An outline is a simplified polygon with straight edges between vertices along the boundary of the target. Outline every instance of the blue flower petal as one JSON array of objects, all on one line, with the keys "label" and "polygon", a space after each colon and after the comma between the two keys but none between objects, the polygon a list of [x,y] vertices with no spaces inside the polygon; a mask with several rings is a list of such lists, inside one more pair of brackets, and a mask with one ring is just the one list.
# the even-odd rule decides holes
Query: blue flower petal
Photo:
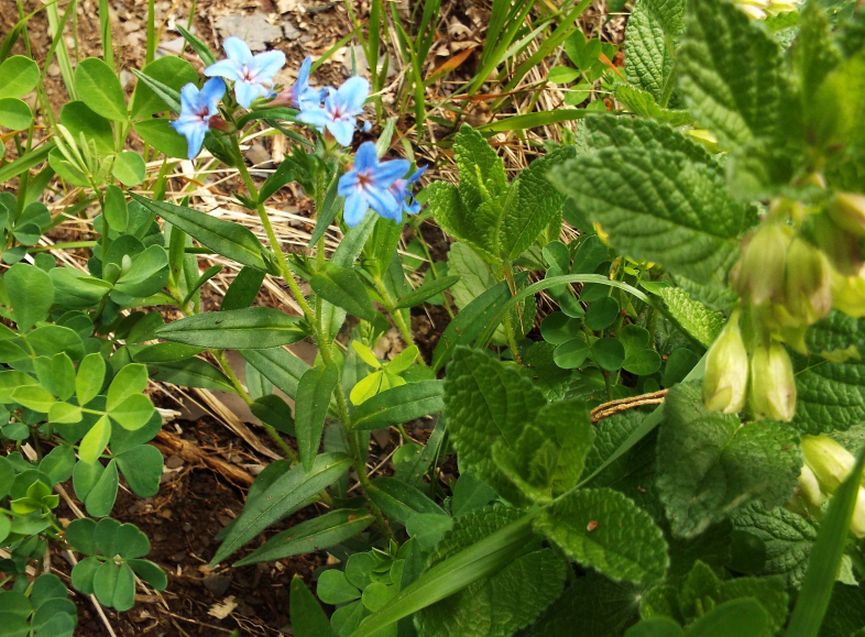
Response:
[{"label": "blue flower petal", "polygon": [[337,142],[343,146],[350,146],[354,132],[354,120],[348,121],[343,120],[337,121],[330,119],[325,127],[332,133]]},{"label": "blue flower petal", "polygon": [[356,226],[364,217],[369,207],[367,202],[363,195],[358,191],[346,198],[343,218],[346,224],[351,227]]},{"label": "blue flower petal", "polygon": [[208,129],[204,125],[189,129],[191,130],[186,134],[188,145],[188,158],[191,160],[195,158],[199,153],[203,144],[204,139]]},{"label": "blue flower petal", "polygon": [[369,93],[369,82],[365,79],[358,76],[353,76],[343,83],[336,92],[337,98],[341,104],[345,106],[345,109],[355,115],[361,113],[365,101]]},{"label": "blue flower petal", "polygon": [[297,116],[297,120],[322,130],[328,123],[332,121],[327,112],[322,108],[319,107],[302,110]]},{"label": "blue flower petal", "polygon": [[253,60],[253,56],[249,47],[244,41],[239,38],[233,36],[226,39],[223,44],[223,48],[228,58],[241,66],[245,64],[251,67]]},{"label": "blue flower petal", "polygon": [[360,170],[375,169],[378,164],[377,152],[374,143],[370,141],[366,141],[359,146],[355,157],[354,166],[355,170]]},{"label": "blue flower petal", "polygon": [[256,75],[256,79],[262,82],[272,82],[273,78],[282,68],[285,64],[286,58],[283,52],[274,50],[261,53],[254,56],[253,64]]},{"label": "blue flower petal", "polygon": [[234,88],[235,96],[238,104],[245,108],[249,109],[253,100],[259,97],[265,96],[269,94],[269,90],[260,84],[240,81],[235,83]]},{"label": "blue flower petal", "polygon": [[403,159],[384,161],[374,168],[372,176],[377,186],[386,188],[396,180],[403,177],[410,170],[410,162]]},{"label": "blue flower petal", "polygon": [[204,69],[204,75],[208,77],[221,77],[229,80],[236,81],[240,79],[241,65],[234,60],[230,59],[225,59],[217,62],[209,66]]},{"label": "blue flower petal", "polygon": [[212,114],[216,109],[216,105],[224,96],[226,88],[225,82],[219,78],[211,78],[205,82],[200,92],[200,97],[208,106]]},{"label": "blue flower petal", "polygon": [[301,86],[307,86],[312,66],[312,58],[308,55],[304,60],[298,72],[297,80],[297,84]]},{"label": "blue flower petal", "polygon": [[180,92],[181,104],[181,114],[194,112],[198,110],[198,103],[199,89],[192,83],[188,83],[183,86]]},{"label": "blue flower petal", "polygon": [[355,192],[358,181],[357,176],[357,171],[350,171],[340,176],[338,183],[338,188],[337,192],[339,196],[347,197]]},{"label": "blue flower petal", "polygon": [[402,218],[401,205],[387,189],[373,186],[365,190],[369,206],[382,216],[399,222]]}]

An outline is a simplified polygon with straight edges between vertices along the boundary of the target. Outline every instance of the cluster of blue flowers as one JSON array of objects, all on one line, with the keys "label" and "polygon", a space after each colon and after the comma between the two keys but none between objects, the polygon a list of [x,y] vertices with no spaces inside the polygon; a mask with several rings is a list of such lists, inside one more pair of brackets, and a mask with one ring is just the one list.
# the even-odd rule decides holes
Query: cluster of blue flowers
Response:
[{"label": "cluster of blue flowers", "polygon": [[[312,88],[309,83],[312,59],[308,57],[303,62],[294,85],[280,94],[273,92],[274,77],[285,64],[285,55],[279,51],[270,51],[253,55],[247,44],[239,38],[229,36],[224,43],[226,58],[207,67],[203,72],[209,78],[200,89],[190,82],[181,91],[181,113],[171,126],[187,139],[189,160],[200,152],[205,136],[210,129],[224,124],[219,115],[218,105],[226,91],[225,80],[233,82],[235,100],[241,107],[249,109],[255,100],[261,98],[276,98],[270,105],[286,104],[298,110],[296,119],[331,137],[342,146],[350,146],[369,91],[369,82],[355,75],[338,87]],[[345,200],[344,221],[350,226],[356,226],[371,208],[383,217],[401,222],[404,214],[416,214],[421,209],[411,189],[427,168],[422,167],[410,174],[410,163],[404,159],[379,161],[374,144],[366,141],[358,148],[352,169],[339,178],[338,192]]]}]

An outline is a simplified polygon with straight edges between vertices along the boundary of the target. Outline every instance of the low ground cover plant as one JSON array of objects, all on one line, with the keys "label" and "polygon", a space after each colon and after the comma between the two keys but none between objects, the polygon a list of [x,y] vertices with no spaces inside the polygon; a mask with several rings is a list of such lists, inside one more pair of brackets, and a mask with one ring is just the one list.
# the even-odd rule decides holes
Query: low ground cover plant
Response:
[{"label": "low ground cover plant", "polygon": [[[551,41],[565,51],[549,81],[574,86],[560,109],[536,122],[580,120],[576,128],[542,147],[529,165],[511,173],[484,131],[463,123],[441,142],[454,165],[453,175],[417,161],[395,118],[381,120],[381,66],[332,86],[317,80],[318,59],[306,58],[290,86],[276,83],[287,58],[277,50],[254,54],[241,38],[227,37],[220,53],[183,28],[193,58],[162,56],[137,69],[131,95],[122,89],[106,40],[104,55],[71,63],[63,46],[55,49],[71,98],[56,113],[43,103],[38,112],[51,135],[36,144],[36,118],[27,100],[46,73],[33,59],[0,46],[0,126],[13,131],[14,150],[0,166],[3,273],[0,279],[0,438],[0,546],[2,635],[74,635],[77,615],[70,589],[119,612],[133,608],[137,585],[163,591],[170,579],[148,556],[151,542],[115,505],[121,487],[144,499],[158,493],[165,460],[154,444],[163,419],[146,390],[150,381],[235,393],[249,408],[280,459],[269,464],[249,487],[243,511],[222,530],[209,568],[230,568],[325,550],[334,558],[309,581],[294,577],[288,607],[297,637],[565,635],[579,629],[595,635],[853,635],[865,630],[862,539],[865,535],[865,373],[862,362],[865,268],[865,8],[853,1],[637,0],[631,8],[621,69],[611,62],[617,50],[577,32],[574,20],[590,3],[568,3]],[[264,241],[242,223],[213,216],[195,204],[195,181],[217,164],[239,176],[236,204],[261,223]],[[314,228],[307,246],[288,252],[280,243],[266,205],[290,184],[312,200]],[[265,176],[246,163],[246,143],[262,133],[286,138],[286,159]],[[432,306],[451,318],[432,349],[417,341],[412,318]],[[42,243],[69,218],[86,219],[89,234],[46,251]],[[259,292],[268,277],[288,291],[299,311],[261,305]],[[228,262],[237,273],[216,306],[201,290]],[[432,3],[424,3],[419,34],[398,38],[405,52],[425,47]],[[78,194],[54,216],[44,203],[55,181]],[[190,186],[172,198],[169,165],[191,161]],[[422,225],[437,227],[449,237],[446,256],[432,258]],[[52,571],[50,555],[67,550],[74,565],[65,580]],[[484,52],[474,94],[504,58]],[[378,463],[376,431],[397,440],[390,461]],[[86,271],[56,258],[62,249],[87,251]],[[493,3],[495,8],[528,16],[533,3]],[[303,340],[316,346],[310,363],[288,347]],[[379,343],[397,333],[398,351],[382,357]],[[407,228],[427,258],[405,249]],[[300,510],[309,514],[288,528],[273,528]],[[342,240],[329,250],[324,233],[335,226]],[[446,462],[458,477],[447,485],[438,478]]]}]

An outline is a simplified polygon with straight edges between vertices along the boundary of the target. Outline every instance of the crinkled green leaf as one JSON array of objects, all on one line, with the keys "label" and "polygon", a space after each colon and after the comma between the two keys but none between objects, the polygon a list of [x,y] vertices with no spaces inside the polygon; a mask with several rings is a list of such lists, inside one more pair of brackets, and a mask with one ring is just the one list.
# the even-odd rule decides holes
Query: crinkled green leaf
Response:
[{"label": "crinkled green leaf", "polygon": [[525,426],[533,421],[537,412],[546,405],[546,398],[519,369],[507,366],[481,351],[458,348],[447,370],[444,401],[449,433],[461,465],[495,488],[502,496],[513,497],[517,495],[514,488],[493,461],[492,446],[499,440],[516,440]]},{"label": "crinkled green leaf", "polygon": [[765,421],[742,424],[736,415],[705,411],[703,405],[699,385],[677,385],[669,392],[665,404],[665,415],[658,437],[658,470],[657,487],[674,535],[687,538],[697,536],[711,524],[724,518],[732,511],[755,499],[770,507],[782,504],[792,495],[801,468],[801,458],[796,431],[788,424]]},{"label": "crinkled green leaf", "polygon": [[706,306],[690,297],[685,291],[680,288],[671,286],[659,288],[658,294],[663,300],[669,312],[679,325],[691,336],[703,345],[707,347],[712,344],[723,326],[725,321],[723,314]]},{"label": "crinkled green leaf", "polygon": [[[491,576],[471,584],[460,592],[416,614],[416,623],[420,637],[451,635],[463,637],[507,637],[528,624],[544,610],[560,593],[564,583],[565,571],[563,562],[549,549],[529,550]],[[431,564],[438,563],[503,527],[517,516],[518,512],[496,507],[462,517],[440,543],[431,559]]]},{"label": "crinkled green leaf", "polygon": [[844,430],[865,420],[865,363],[861,360],[865,331],[865,320],[851,318],[835,312],[811,328],[807,337],[808,349],[827,358],[812,356],[807,358],[795,357],[797,393],[797,408],[793,423],[801,430],[808,433],[817,433],[836,430]]},{"label": "crinkled green leaf", "polygon": [[720,168],[697,146],[668,126],[626,118],[603,116],[603,124],[589,133],[589,151],[550,170],[551,178],[562,191],[573,198],[577,215],[599,223],[609,235],[611,244],[627,256],[658,262],[672,272],[679,272],[699,281],[724,284],[726,272],[738,254],[739,238],[751,221],[746,209],[727,194],[725,178]]},{"label": "crinkled green leaf", "polygon": [[585,488],[570,492],[544,510],[535,523],[535,530],[544,534],[581,565],[592,567],[611,579],[647,583],[663,578],[669,564],[667,545],[662,532],[649,514],[619,492],[606,488],[593,489]]},{"label": "crinkled green leaf", "polygon": [[625,74],[631,84],[647,92],[657,100],[661,100],[669,89],[668,84],[673,68],[673,59],[672,52],[683,29],[684,0],[638,0],[628,21],[625,40]]},{"label": "crinkled green leaf", "polygon": [[798,587],[803,579],[807,566],[808,560],[817,532],[813,524],[799,515],[782,507],[769,510],[758,503],[753,503],[738,511],[733,517],[733,524],[737,532],[747,535],[750,543],[756,542],[757,546],[753,548],[762,558],[762,562],[754,563],[751,555],[747,553],[749,572],[782,576],[790,587]]},{"label": "crinkled green leaf", "polygon": [[582,472],[586,456],[592,446],[594,432],[585,403],[574,401],[564,401],[544,406],[536,415],[532,424],[527,422],[518,438],[499,438],[492,446],[492,456],[499,468],[529,499],[546,503],[576,486]]}]

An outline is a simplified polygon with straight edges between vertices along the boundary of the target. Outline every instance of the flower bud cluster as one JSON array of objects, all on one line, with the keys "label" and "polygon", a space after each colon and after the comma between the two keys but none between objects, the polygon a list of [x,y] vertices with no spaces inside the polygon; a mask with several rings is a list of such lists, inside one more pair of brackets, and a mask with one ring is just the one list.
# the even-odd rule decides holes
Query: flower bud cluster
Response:
[{"label": "flower bud cluster", "polygon": [[798,10],[799,4],[798,0],[736,0],[736,5],[753,19],[762,20],[768,17]]},{"label": "flower bud cluster", "polygon": [[757,342],[748,348],[740,326],[740,313],[736,310],[708,351],[703,386],[704,403],[709,410],[727,413],[739,413],[747,404],[754,418],[787,421],[792,419],[795,410],[796,390],[792,362],[784,346],[777,341]]},{"label": "flower bud cluster", "polygon": [[[850,474],[855,464],[855,458],[846,448],[828,436],[804,436],[800,442],[804,461],[798,484],[798,497],[810,510],[819,511],[824,504]],[[857,498],[850,526],[851,532],[858,538],[865,538],[865,487],[859,485]]]}]

